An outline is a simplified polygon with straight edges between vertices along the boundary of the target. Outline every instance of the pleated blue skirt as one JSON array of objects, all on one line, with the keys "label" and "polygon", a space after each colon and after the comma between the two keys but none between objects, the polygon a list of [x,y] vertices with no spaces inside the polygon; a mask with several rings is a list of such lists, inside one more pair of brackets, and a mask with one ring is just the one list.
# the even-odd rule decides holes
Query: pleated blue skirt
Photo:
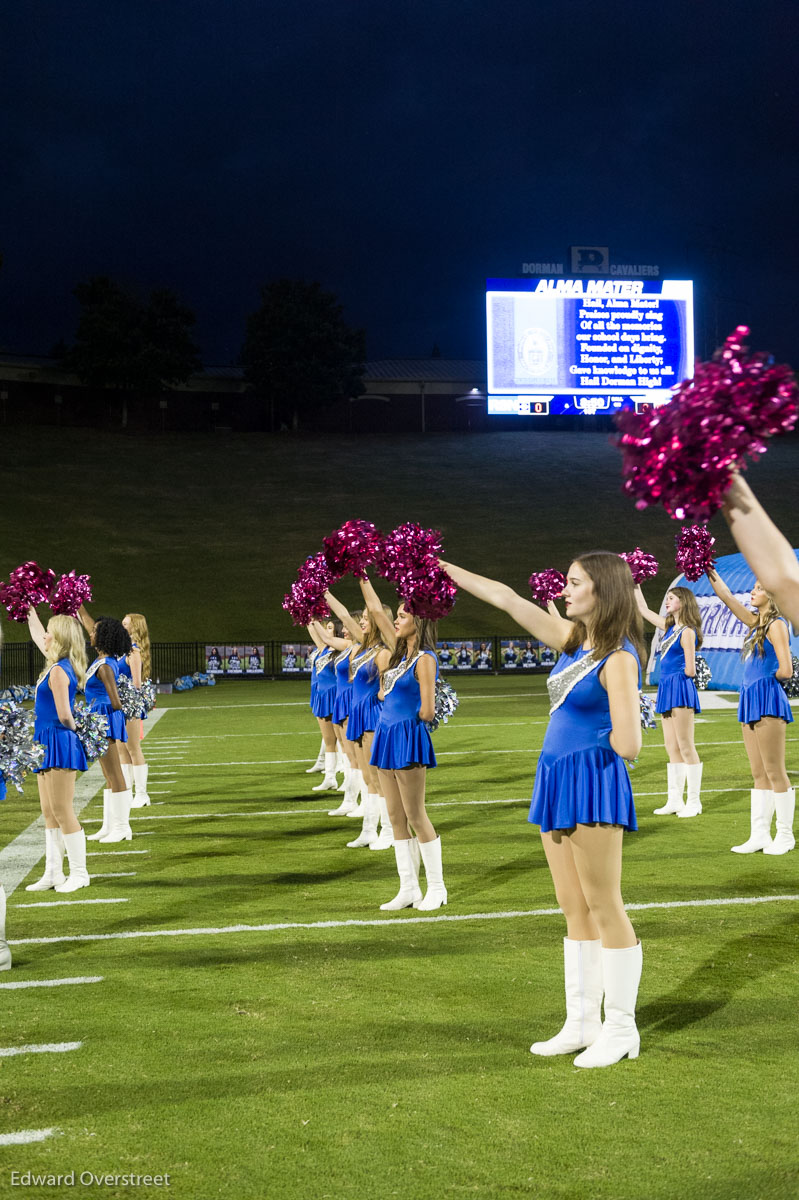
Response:
[{"label": "pleated blue skirt", "polygon": [[36,740],[45,747],[45,755],[41,766],[37,768],[37,772],[52,769],[60,769],[86,771],[88,767],[86,756],[80,741],[75,733],[61,725],[37,726],[35,733]]},{"label": "pleated blue skirt", "polygon": [[109,739],[124,742],[128,741],[125,714],[120,710],[113,710],[110,705],[94,703],[89,706],[90,711],[100,713],[106,717],[108,728],[107,735]]},{"label": "pleated blue skirt", "polygon": [[698,692],[694,679],[680,672],[661,679],[658,688],[655,705],[655,712],[660,713],[669,713],[673,707],[691,708],[697,713],[701,712]]},{"label": "pleated blue skirt", "polygon": [[739,698],[738,721],[744,724],[756,723],[763,717],[769,716],[781,718],[788,723],[793,723],[793,716],[786,693],[774,677],[759,679],[741,689]]},{"label": "pleated blue skirt", "polygon": [[347,738],[351,741],[356,741],[366,732],[376,730],[382,710],[383,702],[378,700],[376,694],[368,696],[360,701],[353,703],[349,714],[347,730]]},{"label": "pleated blue skirt", "polygon": [[350,714],[352,702],[352,687],[337,691],[333,709],[332,721],[336,724],[343,724]]},{"label": "pleated blue skirt", "polygon": [[311,703],[311,711],[316,716],[325,719],[329,719],[332,715],[336,697],[336,687],[334,682],[332,686],[326,687],[322,686],[318,686],[312,696]]},{"label": "pleated blue skirt", "polygon": [[371,765],[388,770],[399,770],[410,766],[421,765],[432,768],[437,765],[430,734],[425,725],[417,717],[388,724],[382,720],[378,721],[372,745]]},{"label": "pleated blue skirt", "polygon": [[595,747],[553,759],[541,754],[538,762],[531,805],[528,818],[529,822],[540,825],[542,832],[573,829],[577,824],[600,824],[619,825],[630,831],[638,829],[628,768],[623,759],[611,750]]}]

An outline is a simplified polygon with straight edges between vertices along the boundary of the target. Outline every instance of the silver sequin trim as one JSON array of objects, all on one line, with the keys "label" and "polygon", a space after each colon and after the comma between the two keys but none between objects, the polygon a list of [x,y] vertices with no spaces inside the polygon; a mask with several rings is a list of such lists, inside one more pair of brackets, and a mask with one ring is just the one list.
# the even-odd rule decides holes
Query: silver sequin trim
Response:
[{"label": "silver sequin trim", "polygon": [[600,661],[594,657],[593,651],[589,651],[584,657],[577,660],[556,674],[550,674],[547,678],[547,688],[550,699],[550,715],[561,706],[572,689],[584,678],[600,665]]}]

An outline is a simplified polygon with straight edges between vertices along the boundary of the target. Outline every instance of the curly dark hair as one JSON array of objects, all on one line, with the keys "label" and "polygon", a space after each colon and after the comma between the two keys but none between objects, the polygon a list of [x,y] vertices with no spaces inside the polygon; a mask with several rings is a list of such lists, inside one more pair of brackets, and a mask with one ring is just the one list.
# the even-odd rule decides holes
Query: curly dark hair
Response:
[{"label": "curly dark hair", "polygon": [[117,657],[129,654],[133,645],[129,634],[120,621],[113,617],[103,616],[96,619],[94,631],[95,635],[94,642],[95,647],[99,654]]}]

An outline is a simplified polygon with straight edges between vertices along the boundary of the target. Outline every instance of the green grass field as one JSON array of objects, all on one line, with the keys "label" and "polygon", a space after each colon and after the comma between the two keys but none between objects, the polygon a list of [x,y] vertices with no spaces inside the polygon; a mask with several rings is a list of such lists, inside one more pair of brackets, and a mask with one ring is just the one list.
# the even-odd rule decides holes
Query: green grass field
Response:
[{"label": "green grass field", "polygon": [[[633,777],[641,830],[626,839],[624,893],[645,952],[639,1004],[641,1058],[605,1070],[579,1071],[567,1058],[535,1059],[527,1048],[562,1022],[561,918],[557,913],[540,843],[525,814],[547,713],[543,680],[492,678],[457,680],[462,703],[453,721],[435,735],[440,768],[429,775],[428,808],[442,840],[449,905],[431,914],[379,912],[397,888],[392,851],[347,850],[356,823],[326,816],[336,794],[310,792],[320,776],[305,775],[319,742],[303,682],[220,686],[165,698],[146,742],[153,807],[133,812],[134,842],[92,849],[93,885],[50,911],[56,893],[25,893],[42,868],[34,865],[9,899],[8,926],[15,962],[0,984],[102,976],[99,982],[43,988],[0,988],[1,1047],[81,1042],[73,1051],[0,1057],[0,1134],[54,1128],[48,1139],[31,1145],[0,1145],[0,1195],[170,1196],[188,1200],[432,1200],[441,1196],[534,1197],[546,1200],[784,1200],[799,1194],[796,1115],[799,1075],[797,873],[799,854],[735,856],[728,849],[748,834],[748,770],[733,707],[705,711],[696,733],[705,768],[703,817],[688,821],[651,816],[665,793],[665,759],[660,731],[649,732]],[[170,1187],[15,1187],[11,1172],[170,1175]],[[38,812],[33,784],[1,806],[4,845],[25,829]],[[96,797],[82,813],[87,829],[95,829],[101,810]],[[797,770],[795,740],[790,740],[788,767]]]}]

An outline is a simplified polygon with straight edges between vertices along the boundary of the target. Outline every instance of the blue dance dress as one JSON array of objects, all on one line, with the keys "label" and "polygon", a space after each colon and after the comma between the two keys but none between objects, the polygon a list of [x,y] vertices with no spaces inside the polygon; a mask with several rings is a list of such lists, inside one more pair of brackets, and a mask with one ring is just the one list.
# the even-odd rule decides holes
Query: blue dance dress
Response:
[{"label": "blue dance dress", "polygon": [[379,648],[375,647],[370,651],[354,653],[351,658],[353,683],[350,714],[348,719],[347,738],[351,741],[358,741],[365,733],[376,729],[383,702],[377,699],[380,688],[380,676],[374,660]]},{"label": "blue dance dress", "polygon": [[[669,715],[673,708],[691,708],[696,713],[700,713],[701,709],[695,680],[685,674],[685,656],[681,641],[685,627],[676,626],[667,632],[659,652],[660,660],[660,678],[655,705],[655,713]],[[692,631],[696,648],[696,631]]]},{"label": "blue dance dress", "polygon": [[[612,729],[608,696],[598,677],[607,656],[571,687],[562,703],[552,711],[537,767],[528,821],[540,825],[542,832],[573,829],[577,824],[618,824],[628,830],[637,830],[637,824],[631,785],[626,763],[610,746],[609,737]],[[557,696],[557,677],[585,657],[588,652],[580,648],[572,654],[561,654],[546,682],[552,696]],[[634,655],[637,662],[640,688],[640,663],[633,644],[626,640],[622,648]]]},{"label": "blue dance dress", "polygon": [[114,656],[100,656],[92,663],[87,674],[85,693],[87,704],[90,711],[102,713],[106,717],[108,724],[108,738],[118,741],[127,742],[126,720],[123,711],[113,709],[109,695],[99,675],[99,667],[105,664],[112,670],[115,680],[119,677],[119,661]]},{"label": "blue dance dress", "polygon": [[[119,656],[118,662],[119,666],[118,677],[125,676],[132,682],[132,674],[127,655]],[[138,716],[141,720],[146,720],[148,716],[147,710],[143,707]],[[131,651],[139,649],[138,644],[132,643]]]},{"label": "blue dance dress", "polygon": [[[433,768],[437,765],[429,730],[419,716],[421,701],[420,687],[416,675],[416,665],[400,674],[386,695],[375,731],[372,747],[371,765],[387,770],[400,770],[407,767],[420,765]],[[436,664],[436,677],[438,677],[438,664],[434,652],[427,650],[424,654],[431,654]]]},{"label": "blue dance dress", "polygon": [[336,694],[332,718],[334,724],[342,725],[348,719],[351,707],[353,686],[349,676],[349,665],[352,649],[350,648],[339,654],[335,661],[334,667],[336,674]]},{"label": "blue dance dress", "polygon": [[[50,684],[51,667],[37,685],[35,693],[34,722],[34,739],[45,747],[45,754],[41,767],[35,768],[37,772],[55,769],[86,771],[88,767],[86,756],[77,734],[63,725],[58,716]],[[69,707],[72,711],[77,688],[77,680],[74,669],[69,659],[63,658],[53,665],[59,667],[67,674]]]},{"label": "blue dance dress", "polygon": [[333,664],[333,652],[327,649],[319,652],[315,658],[312,670],[315,687],[312,686],[311,709],[315,716],[328,720],[332,715],[336,692],[336,676]]},{"label": "blue dance dress", "polygon": [[[746,658],[742,683],[739,697],[738,722],[752,726],[766,716],[781,718],[787,723],[793,723],[792,711],[785,692],[776,678],[778,663],[776,651],[767,635],[763,644],[764,653],[762,657],[756,650]],[[774,619],[782,621],[787,625],[787,621],[782,617]]]}]

